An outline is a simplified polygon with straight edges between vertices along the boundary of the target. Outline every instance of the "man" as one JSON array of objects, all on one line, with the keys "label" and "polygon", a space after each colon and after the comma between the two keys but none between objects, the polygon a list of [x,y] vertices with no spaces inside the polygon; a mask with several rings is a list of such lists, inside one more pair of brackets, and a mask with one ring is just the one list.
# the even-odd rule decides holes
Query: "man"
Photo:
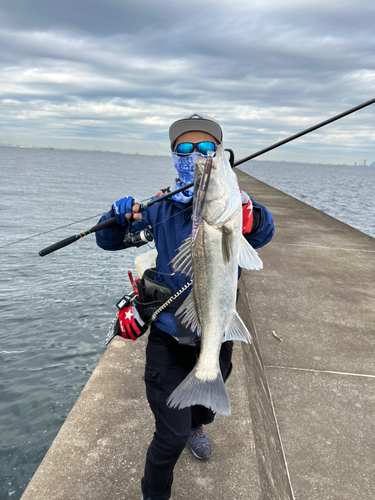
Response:
[{"label": "man", "polygon": [[[206,460],[211,457],[211,445],[201,426],[213,422],[215,414],[209,409],[199,405],[182,409],[172,409],[165,403],[174,390],[194,367],[200,350],[200,343],[181,325],[171,309],[167,309],[158,315],[151,327],[146,352],[145,384],[148,401],[155,417],[155,434],[147,452],[144,476],[142,480],[142,491],[144,500],[166,500],[170,498],[174,467],[187,442],[196,459]],[[140,215],[139,204],[133,197],[126,197],[114,203],[110,212],[104,215],[100,221],[116,216],[118,224],[114,227],[97,233],[97,244],[106,251],[124,249],[123,239],[130,220],[133,232],[141,230],[148,225],[152,226],[158,255],[156,264],[157,272],[154,278],[155,285],[173,294],[185,287],[190,280],[189,276],[174,272],[170,263],[182,243],[191,234],[193,188],[189,188],[150,207]],[[180,179],[175,188],[182,187],[194,180],[195,160],[213,150],[222,142],[222,129],[217,121],[202,114],[193,114],[172,124],[169,131],[173,160]],[[266,208],[252,200],[242,191],[243,211],[243,234],[254,248],[260,248],[270,241],[274,233],[273,217]],[[220,366],[224,382],[229,377],[232,366],[231,361],[233,341],[223,342],[220,354]],[[189,287],[181,296],[185,297],[191,292]]]}]

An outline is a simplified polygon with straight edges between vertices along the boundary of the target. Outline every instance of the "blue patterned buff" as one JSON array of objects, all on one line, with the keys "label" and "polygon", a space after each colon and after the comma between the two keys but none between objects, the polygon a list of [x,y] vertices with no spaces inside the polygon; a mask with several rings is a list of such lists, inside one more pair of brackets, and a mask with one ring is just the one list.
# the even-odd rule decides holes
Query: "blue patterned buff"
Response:
[{"label": "blue patterned buff", "polygon": [[[180,188],[194,181],[194,176],[195,162],[197,158],[205,157],[198,152],[194,152],[188,155],[180,156],[172,152],[172,156],[174,161],[174,165],[177,170],[180,181],[174,186],[174,190]],[[194,186],[186,190],[176,194],[171,197],[176,201],[181,202],[187,204],[193,198],[194,190]]]}]

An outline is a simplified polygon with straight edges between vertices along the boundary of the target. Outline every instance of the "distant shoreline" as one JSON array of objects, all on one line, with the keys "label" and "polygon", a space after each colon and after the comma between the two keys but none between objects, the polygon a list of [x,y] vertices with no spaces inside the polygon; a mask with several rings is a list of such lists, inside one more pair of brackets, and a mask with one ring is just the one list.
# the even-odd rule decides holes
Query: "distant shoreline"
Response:
[{"label": "distant shoreline", "polygon": [[[169,155],[147,154],[141,154],[137,152],[133,153],[126,153],[118,151],[91,149],[62,148],[52,147],[42,147],[22,145],[17,145],[0,143],[0,147],[5,147],[19,149],[45,150],[62,151],[81,152],[94,153],[117,154],[135,156],[162,157],[169,158]],[[334,163],[320,163],[289,161],[279,160],[281,161],[269,160],[251,160],[252,163],[257,163],[258,165],[262,163],[269,164],[301,165],[318,165],[323,166],[346,167],[354,167],[375,168],[375,161],[371,164],[356,164]]]},{"label": "distant shoreline", "polygon": [[20,149],[43,150],[67,151],[85,152],[100,153],[106,153],[126,155],[137,156],[149,156],[164,157],[169,158],[169,155],[165,154],[166,155],[150,154],[141,154],[137,152],[131,153],[126,153],[119,151],[104,150],[94,149],[87,149],[67,148],[49,147],[21,145],[17,145],[0,143],[0,147],[6,147],[14,149]]}]

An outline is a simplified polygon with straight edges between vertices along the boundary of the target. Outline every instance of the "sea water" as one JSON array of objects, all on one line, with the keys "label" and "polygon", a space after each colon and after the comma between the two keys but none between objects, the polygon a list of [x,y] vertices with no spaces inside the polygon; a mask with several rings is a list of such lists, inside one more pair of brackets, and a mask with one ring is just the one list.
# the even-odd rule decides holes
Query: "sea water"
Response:
[{"label": "sea water", "polygon": [[375,167],[294,163],[262,161],[255,161],[241,165],[240,169],[258,179],[328,214],[365,233],[375,237]]},{"label": "sea water", "polygon": [[[151,196],[159,189],[171,185],[175,176],[172,159],[168,157],[95,152],[30,149],[0,147],[0,342],[0,500],[19,499],[56,435],[104,351],[104,341],[108,327],[116,312],[115,304],[129,288],[127,269],[135,273],[134,258],[141,251],[148,251],[148,246],[121,252],[105,252],[96,246],[94,234],[42,258],[37,254],[42,248],[95,225],[102,213],[106,212],[114,201],[126,195],[132,195],[142,200]],[[375,183],[375,169],[266,162],[252,162],[241,168],[255,177],[336,217],[368,234],[375,236],[373,194]],[[58,227],[62,228],[31,239],[26,238]],[[83,221],[69,227],[61,227],[76,221]]]}]

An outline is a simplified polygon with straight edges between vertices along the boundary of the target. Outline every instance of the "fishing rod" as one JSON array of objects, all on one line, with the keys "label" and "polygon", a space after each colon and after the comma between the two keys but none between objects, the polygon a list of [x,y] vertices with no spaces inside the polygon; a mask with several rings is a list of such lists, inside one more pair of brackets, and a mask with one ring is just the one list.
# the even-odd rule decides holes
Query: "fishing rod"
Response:
[{"label": "fishing rod", "polygon": [[[326,125],[342,118],[363,108],[375,103],[375,98],[374,98],[324,121],[317,124],[272,145],[233,163],[232,168],[236,167],[241,164],[257,157],[281,146],[320,128]],[[41,250],[39,253],[40,256],[44,256],[77,241],[82,238],[97,231],[113,227],[118,222],[114,216],[104,221],[83,232],[69,237]],[[160,202],[180,192],[188,189],[194,186],[194,181],[180,188],[171,192],[165,194],[146,203],[140,203],[139,214],[156,203]],[[231,155],[231,160],[234,160],[233,152],[230,151]]]},{"label": "fishing rod", "polygon": [[[116,225],[117,221],[116,217],[112,217],[98,224],[87,230],[75,235],[69,237],[39,251],[39,255],[42,257],[71,244],[88,235],[104,229],[110,228]],[[144,211],[148,208],[157,203],[186,189],[187,189],[187,185],[165,194],[146,203],[140,203],[139,212],[140,213]]]},{"label": "fishing rod", "polygon": [[318,129],[326,125],[346,116],[359,110],[370,105],[375,103],[375,98],[368,101],[346,111],[326,120],[303,131],[289,137],[257,152],[238,161],[234,163],[233,167],[236,167],[241,164],[265,153],[281,146],[300,137]]},{"label": "fishing rod", "polygon": [[57,230],[62,229],[81,222],[102,216],[102,214],[97,214],[74,222],[45,231],[42,232],[25,238],[20,239],[4,245],[0,247],[0,249],[2,249],[24,241],[38,237]]}]

